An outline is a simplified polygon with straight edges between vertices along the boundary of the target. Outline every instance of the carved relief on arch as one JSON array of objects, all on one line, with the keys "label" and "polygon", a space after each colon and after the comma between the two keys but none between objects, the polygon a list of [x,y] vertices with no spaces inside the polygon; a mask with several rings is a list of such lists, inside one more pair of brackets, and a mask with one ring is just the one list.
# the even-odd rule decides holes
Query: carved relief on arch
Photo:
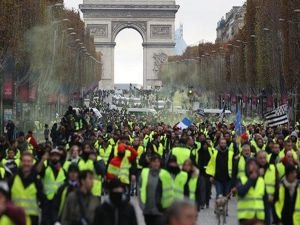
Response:
[{"label": "carved relief on arch", "polygon": [[154,53],[153,56],[154,63],[153,72],[158,75],[158,74],[160,70],[162,65],[167,62],[168,58],[168,55],[163,52],[158,52],[160,53]]},{"label": "carved relief on arch", "polygon": [[143,41],[146,41],[147,33],[147,22],[143,21],[113,21],[112,24],[111,28],[112,30],[112,40],[113,42],[120,31],[126,28],[131,28],[137,30],[141,35],[143,39]]}]

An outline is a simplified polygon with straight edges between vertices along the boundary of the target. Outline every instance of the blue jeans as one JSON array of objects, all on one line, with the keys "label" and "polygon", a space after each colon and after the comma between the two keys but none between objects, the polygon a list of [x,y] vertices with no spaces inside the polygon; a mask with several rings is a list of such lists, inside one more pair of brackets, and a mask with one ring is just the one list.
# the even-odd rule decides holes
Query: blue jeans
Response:
[{"label": "blue jeans", "polygon": [[228,195],[230,191],[230,185],[231,185],[230,181],[217,181],[216,179],[215,183],[216,193],[216,197],[217,199],[219,195],[225,196],[224,197]]}]

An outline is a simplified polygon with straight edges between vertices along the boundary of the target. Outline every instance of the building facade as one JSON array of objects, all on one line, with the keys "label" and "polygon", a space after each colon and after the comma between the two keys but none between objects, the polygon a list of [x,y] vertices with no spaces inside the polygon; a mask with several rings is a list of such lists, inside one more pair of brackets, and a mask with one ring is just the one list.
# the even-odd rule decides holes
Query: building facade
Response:
[{"label": "building facade", "polygon": [[235,6],[227,13],[226,14],[225,19],[224,17],[218,22],[217,27],[217,36],[216,43],[226,43],[232,40],[237,33],[238,35],[239,30],[243,28],[245,23],[244,18],[245,18],[246,8],[246,3],[242,6]]}]

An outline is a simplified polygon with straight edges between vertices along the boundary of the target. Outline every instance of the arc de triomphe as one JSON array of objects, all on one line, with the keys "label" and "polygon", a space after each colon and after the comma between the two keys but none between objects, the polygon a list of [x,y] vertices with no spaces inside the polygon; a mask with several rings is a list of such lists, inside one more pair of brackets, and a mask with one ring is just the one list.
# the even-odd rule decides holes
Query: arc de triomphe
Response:
[{"label": "arc de triomphe", "polygon": [[102,55],[103,69],[102,77],[99,86],[105,89],[112,89],[114,86],[114,57],[115,39],[119,32],[127,28],[132,28],[139,32],[143,39],[143,79],[144,87],[150,87],[161,86],[161,82],[158,78],[158,72],[161,64],[167,60],[167,56],[175,54],[174,46],[175,24],[175,16],[179,8],[176,4],[174,0],[83,0],[83,4],[79,6],[86,24],[94,38],[97,51],[101,51]]}]

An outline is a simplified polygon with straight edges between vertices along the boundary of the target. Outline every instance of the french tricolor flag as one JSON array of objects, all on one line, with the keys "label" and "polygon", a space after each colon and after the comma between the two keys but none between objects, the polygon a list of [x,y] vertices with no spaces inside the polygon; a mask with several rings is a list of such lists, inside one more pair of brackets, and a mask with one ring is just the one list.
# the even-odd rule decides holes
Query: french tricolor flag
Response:
[{"label": "french tricolor flag", "polygon": [[175,128],[183,129],[187,129],[192,123],[192,121],[186,117],[185,118],[175,126],[177,127]]}]

